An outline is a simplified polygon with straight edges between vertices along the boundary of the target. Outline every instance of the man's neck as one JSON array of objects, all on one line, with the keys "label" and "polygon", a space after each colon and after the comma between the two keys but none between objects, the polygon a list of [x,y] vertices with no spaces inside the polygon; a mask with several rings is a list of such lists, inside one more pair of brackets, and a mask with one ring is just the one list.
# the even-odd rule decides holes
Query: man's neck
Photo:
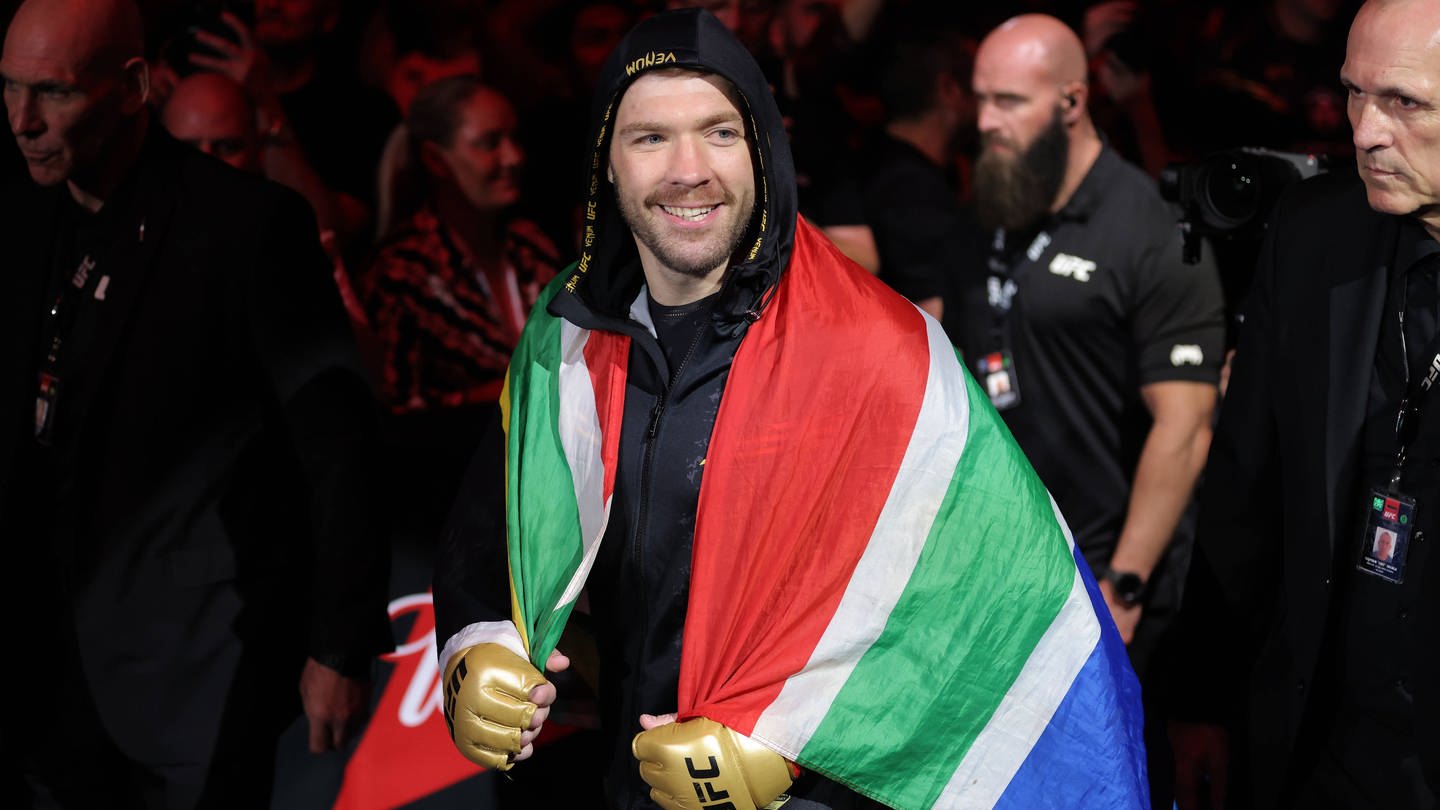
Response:
[{"label": "man's neck", "polygon": [[908,144],[920,152],[932,163],[943,168],[947,165],[949,154],[949,146],[952,142],[952,133],[938,121],[933,113],[920,118],[893,122],[886,125],[885,130],[890,137]]},{"label": "man's neck", "polygon": [[717,268],[702,278],[676,272],[660,265],[658,261],[642,254],[642,268],[651,299],[664,306],[680,306],[700,300],[720,290],[728,263]]},{"label": "man's neck", "polygon": [[1098,158],[1103,146],[1092,125],[1080,124],[1072,134],[1068,152],[1066,172],[1051,211],[1058,212],[1067,205]]},{"label": "man's neck", "polygon": [[93,214],[99,212],[107,200],[120,185],[138,160],[148,129],[148,116],[142,112],[133,122],[116,133],[105,158],[105,163],[97,169],[93,176],[67,180],[67,187],[73,199],[85,210]]},{"label": "man's neck", "polygon": [[1440,242],[1440,209],[1427,209],[1419,214],[1417,218],[1422,226],[1432,239]]}]

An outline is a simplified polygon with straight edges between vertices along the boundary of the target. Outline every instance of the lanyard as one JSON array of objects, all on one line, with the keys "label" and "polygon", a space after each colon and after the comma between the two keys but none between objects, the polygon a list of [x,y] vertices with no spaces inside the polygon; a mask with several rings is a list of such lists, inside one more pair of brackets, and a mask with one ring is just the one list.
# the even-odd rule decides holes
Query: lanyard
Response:
[{"label": "lanyard", "polygon": [[1410,444],[1414,441],[1418,432],[1419,414],[1440,374],[1440,329],[1430,340],[1424,352],[1431,357],[1423,377],[1412,379],[1407,338],[1405,334],[1405,314],[1408,304],[1409,280],[1407,276],[1402,282],[1401,303],[1398,314],[1404,388],[1396,419],[1395,428],[1397,451],[1389,482],[1391,491],[1397,491]]},{"label": "lanyard", "polygon": [[987,261],[990,272],[987,282],[987,300],[993,316],[991,334],[992,348],[999,349],[1004,347],[1008,333],[1008,318],[1013,307],[1013,299],[1018,290],[1017,282],[1018,271],[1036,263],[1053,240],[1047,230],[1041,230],[1031,241],[1025,252],[1025,260],[1019,263],[1012,269],[1005,260],[1004,251],[1006,236],[1004,229],[996,229]]},{"label": "lanyard", "polygon": [[[42,343],[46,348],[38,373],[35,409],[35,439],[40,445],[53,446],[56,409],[62,386],[60,361],[62,349],[74,328],[78,318],[78,311],[84,295],[91,288],[90,279],[95,275],[96,263],[88,252],[81,260],[68,280],[61,282],[61,287],[43,322]],[[102,298],[109,278],[101,277],[95,288],[96,298]]]},{"label": "lanyard", "polygon": [[52,305],[47,312],[42,333],[45,337],[46,353],[42,363],[42,370],[52,375],[58,371],[62,347],[72,331],[77,320],[78,305],[84,294],[90,287],[90,279],[95,276],[96,262],[88,252],[81,260],[67,282],[63,283]]}]

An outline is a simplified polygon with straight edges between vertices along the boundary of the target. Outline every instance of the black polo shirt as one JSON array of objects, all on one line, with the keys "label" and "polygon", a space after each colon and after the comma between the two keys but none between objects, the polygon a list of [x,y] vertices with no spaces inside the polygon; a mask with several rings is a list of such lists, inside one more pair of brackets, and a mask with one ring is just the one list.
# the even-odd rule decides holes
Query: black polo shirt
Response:
[{"label": "black polo shirt", "polygon": [[1020,402],[1001,414],[1057,503],[1091,565],[1108,563],[1124,521],[1134,469],[1152,421],[1139,393],[1144,384],[1176,380],[1216,383],[1223,358],[1224,320],[1220,282],[1213,263],[1185,264],[1177,218],[1149,178],[1106,146],[1068,203],[1031,234],[996,233],[988,261],[962,264],[966,277],[957,307],[946,306],[946,321],[952,335],[959,335],[967,366],[975,373],[977,359],[1007,348],[1012,354]]},{"label": "black polo shirt", "polygon": [[982,265],[983,235],[961,205],[956,186],[941,168],[910,144],[886,135],[878,138],[866,152],[874,157],[864,176],[863,191],[865,218],[873,232],[880,259],[879,278],[906,298],[916,301],[934,297],[952,299],[957,267],[961,263]]}]

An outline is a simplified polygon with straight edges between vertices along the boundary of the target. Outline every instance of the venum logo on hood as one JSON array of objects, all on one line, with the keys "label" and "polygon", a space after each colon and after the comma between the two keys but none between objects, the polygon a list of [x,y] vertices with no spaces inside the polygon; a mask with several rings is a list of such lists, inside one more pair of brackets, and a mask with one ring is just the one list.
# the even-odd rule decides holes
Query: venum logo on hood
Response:
[{"label": "venum logo on hood", "polygon": [[659,65],[677,62],[674,52],[654,51],[636,59],[626,64],[625,68],[627,76],[632,76],[638,71]]}]

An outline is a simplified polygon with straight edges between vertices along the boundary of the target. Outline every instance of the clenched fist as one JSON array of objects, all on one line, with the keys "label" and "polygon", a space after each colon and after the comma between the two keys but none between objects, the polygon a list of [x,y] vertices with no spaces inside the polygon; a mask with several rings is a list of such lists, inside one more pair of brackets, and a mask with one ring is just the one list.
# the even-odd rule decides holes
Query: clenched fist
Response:
[{"label": "clenched fist", "polygon": [[632,752],[639,762],[640,776],[651,788],[651,799],[667,810],[702,810],[706,808],[732,807],[736,810],[754,810],[764,807],[786,790],[793,781],[791,766],[782,756],[749,738],[707,718],[696,718],[680,723],[670,723],[641,732],[632,741]]},{"label": "clenched fist", "polygon": [[[528,744],[526,737],[541,706],[532,698],[532,691],[549,683],[529,662],[499,644],[485,643],[466,648],[455,654],[446,666],[443,684],[445,716],[457,749],[470,760],[488,769],[508,770]],[[553,690],[543,702],[546,708],[553,699]]]}]

